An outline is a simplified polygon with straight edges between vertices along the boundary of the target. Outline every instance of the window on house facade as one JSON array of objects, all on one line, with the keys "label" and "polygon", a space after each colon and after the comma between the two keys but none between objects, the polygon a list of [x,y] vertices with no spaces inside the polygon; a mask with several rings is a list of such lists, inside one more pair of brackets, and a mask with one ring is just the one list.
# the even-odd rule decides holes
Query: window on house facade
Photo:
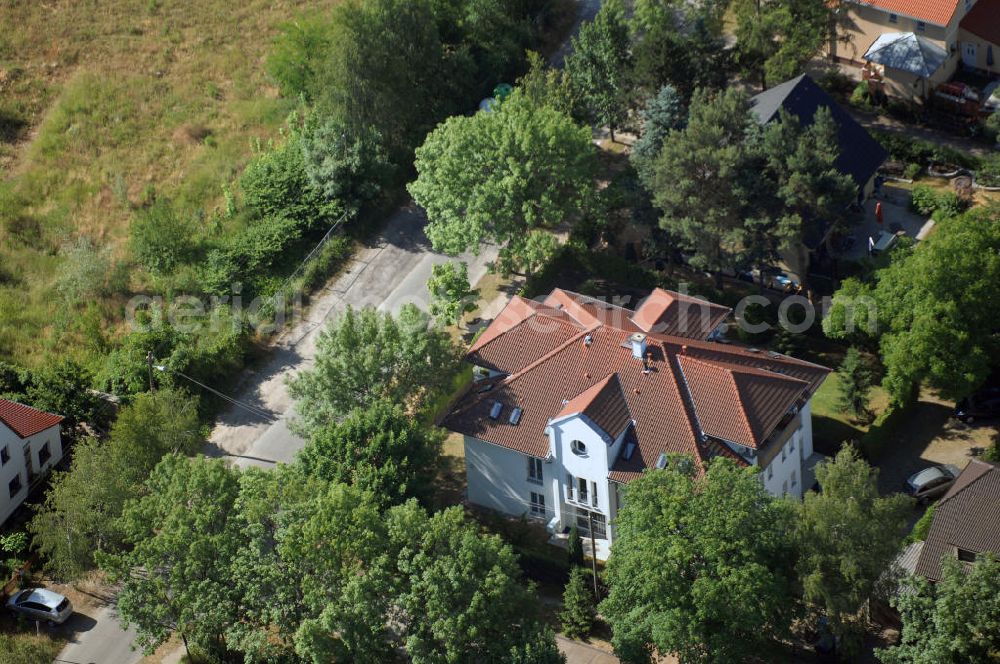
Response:
[{"label": "window on house facade", "polygon": [[773,464],[770,464],[767,469],[767,479],[770,480],[773,478]]},{"label": "window on house facade", "polygon": [[898,23],[898,15],[896,14],[890,13],[888,18],[889,22],[894,24]]},{"label": "window on house facade", "polygon": [[576,487],[575,478],[571,474],[567,473],[566,478],[566,499],[570,501],[576,501]]},{"label": "window on house facade", "polygon": [[578,496],[579,502],[584,503],[588,503],[588,483],[586,479],[582,478],[577,478],[578,482]]},{"label": "window on house facade", "polygon": [[541,484],[543,480],[543,473],[542,460],[534,457],[528,457],[528,480],[534,483]]},{"label": "window on house facade", "polygon": [[917,21],[916,24],[916,30],[919,32],[925,32],[926,30],[926,23],[923,21]]},{"label": "window on house facade", "polygon": [[791,474],[791,485],[793,488],[796,487],[797,483],[797,479],[796,472],[794,469]]},{"label": "window on house facade", "polygon": [[546,513],[545,504],[545,497],[543,493],[530,492],[530,512],[531,516],[540,517],[544,517]]},{"label": "window on house facade", "polygon": [[607,535],[606,524],[606,517],[602,514],[598,512],[594,512],[578,508],[576,510],[576,522],[577,528],[581,535],[590,537],[590,524],[593,523],[593,536],[597,539],[606,539]]},{"label": "window on house facade", "polygon": [[976,563],[977,554],[975,552],[959,548],[957,551],[957,557],[959,561],[971,563]]},{"label": "window on house facade", "polygon": [[789,446],[789,453],[793,455],[794,455],[795,451],[795,441],[794,436],[790,439]]},{"label": "window on house facade", "polygon": [[598,491],[596,482],[591,482],[591,494],[592,506],[598,507]]},{"label": "window on house facade", "polygon": [[783,446],[781,452],[781,460],[783,463],[786,459],[786,456],[787,446]]},{"label": "window on house facade", "polygon": [[9,482],[9,496],[12,498],[20,492],[22,488],[20,473],[16,477]]},{"label": "window on house facade", "polygon": [[0,461],[4,466],[10,460],[10,456],[8,446],[4,445],[0,451]]},{"label": "window on house facade", "polygon": [[49,442],[45,442],[41,447],[38,452],[39,460],[39,464],[43,465],[51,458],[51,454],[49,446]]},{"label": "window on house facade", "polygon": [[587,449],[585,444],[581,441],[577,440],[573,440],[571,444],[571,448],[574,454],[581,456],[587,456]]}]

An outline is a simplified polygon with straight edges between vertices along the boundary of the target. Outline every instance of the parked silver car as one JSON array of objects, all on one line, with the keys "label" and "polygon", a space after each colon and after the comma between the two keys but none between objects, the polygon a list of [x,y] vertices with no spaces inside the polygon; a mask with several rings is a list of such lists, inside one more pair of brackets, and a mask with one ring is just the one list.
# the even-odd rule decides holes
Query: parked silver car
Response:
[{"label": "parked silver car", "polygon": [[43,588],[29,588],[13,594],[6,603],[7,608],[13,613],[23,615],[30,620],[44,621],[50,624],[63,624],[73,612],[73,608],[69,600],[59,593]]},{"label": "parked silver car", "polygon": [[949,464],[936,466],[919,471],[908,478],[905,484],[906,492],[922,503],[926,503],[933,499],[939,498],[946,493],[961,472],[957,467]]}]

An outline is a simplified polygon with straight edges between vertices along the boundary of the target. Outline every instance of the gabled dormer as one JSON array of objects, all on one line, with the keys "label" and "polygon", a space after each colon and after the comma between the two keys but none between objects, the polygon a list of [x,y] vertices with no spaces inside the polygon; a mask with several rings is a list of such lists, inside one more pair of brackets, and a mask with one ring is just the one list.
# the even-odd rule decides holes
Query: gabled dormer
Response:
[{"label": "gabled dormer", "polygon": [[549,423],[550,436],[553,450],[569,473],[603,479],[618,453],[618,448],[633,421],[617,374],[609,374],[579,395],[565,402],[562,409]]}]

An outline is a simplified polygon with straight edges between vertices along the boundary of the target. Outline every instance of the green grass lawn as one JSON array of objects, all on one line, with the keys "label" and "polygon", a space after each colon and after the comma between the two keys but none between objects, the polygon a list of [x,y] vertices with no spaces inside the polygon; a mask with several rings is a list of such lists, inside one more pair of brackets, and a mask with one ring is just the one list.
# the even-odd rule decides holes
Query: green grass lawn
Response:
[{"label": "green grass lawn", "polygon": [[[833,371],[813,397],[812,406],[814,447],[817,451],[827,454],[834,454],[844,441],[852,440],[857,441],[868,431],[869,424],[856,421],[851,415],[842,411],[839,406],[840,376]],[[887,394],[881,387],[875,386],[870,393],[869,407],[875,416],[884,411],[890,401]]]},{"label": "green grass lawn", "polygon": [[28,628],[24,631],[13,633],[0,633],[0,664],[50,664],[55,659],[66,644],[64,639],[52,637],[44,633],[38,636],[34,635],[34,627]]}]

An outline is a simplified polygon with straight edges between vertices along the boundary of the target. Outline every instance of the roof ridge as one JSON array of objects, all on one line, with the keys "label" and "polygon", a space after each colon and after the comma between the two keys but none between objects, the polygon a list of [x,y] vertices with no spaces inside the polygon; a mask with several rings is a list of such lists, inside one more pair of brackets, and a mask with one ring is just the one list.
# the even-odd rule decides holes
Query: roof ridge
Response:
[{"label": "roof ridge", "polygon": [[673,382],[676,386],[684,411],[685,416],[691,431],[694,442],[694,450],[697,464],[703,468],[706,460],[703,456],[701,450],[702,438],[707,436],[701,424],[694,401],[694,398],[678,354],[669,354],[663,344],[658,342],[674,376]]},{"label": "roof ridge", "polygon": [[523,375],[551,358],[581,338],[603,326],[598,323],[591,327],[582,330],[558,346],[527,365],[519,371],[511,374],[502,380],[501,383],[508,383]]}]

